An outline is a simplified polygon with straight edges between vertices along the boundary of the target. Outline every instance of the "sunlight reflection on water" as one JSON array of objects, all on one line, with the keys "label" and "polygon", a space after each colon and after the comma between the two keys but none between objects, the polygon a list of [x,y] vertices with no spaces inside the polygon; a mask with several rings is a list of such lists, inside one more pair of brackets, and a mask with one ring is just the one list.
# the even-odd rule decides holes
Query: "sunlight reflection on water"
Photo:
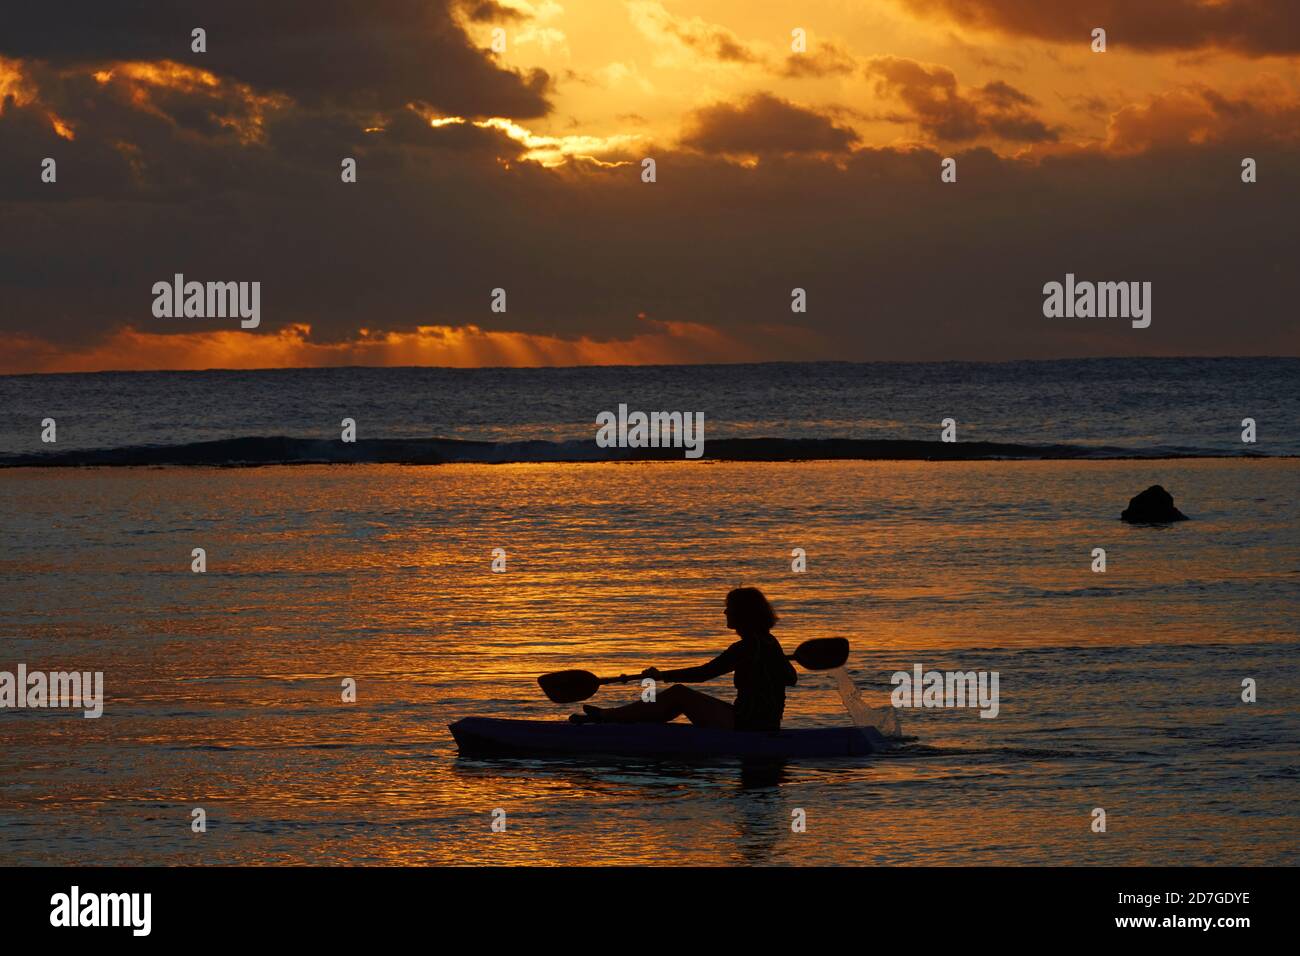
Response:
[{"label": "sunlight reflection on water", "polygon": [[[1295,511],[1296,461],[564,465],[15,471],[0,474],[7,664],[105,671],[108,699],[102,720],[23,710],[2,715],[0,845],[8,862],[329,863],[1294,863],[1297,630],[1300,554]],[[855,647],[848,666],[868,705],[885,704],[894,669],[999,669],[1003,713],[989,722],[968,711],[903,712],[904,729],[916,738],[896,754],[847,763],[792,762],[772,787],[731,760],[708,765],[614,761],[483,761],[458,758],[444,725],[460,716],[563,717],[536,689],[536,674],[569,666],[609,673],[698,662],[730,643],[721,618],[725,590],[741,582],[766,588],[784,619],[776,632],[788,649],[811,636],[848,636]],[[1133,529],[1114,520],[1129,496],[1158,479],[1195,520],[1171,529]],[[786,722],[800,727],[848,722],[830,678],[804,674],[790,698]],[[1240,675],[1266,675],[1270,692],[1248,709],[1236,698]],[[1117,822],[1103,840],[1088,831],[1088,812],[1102,804]],[[1109,549],[1107,575],[1088,571],[1092,546]],[[189,573],[189,551],[208,548],[209,573]],[[188,830],[193,806],[208,810],[208,834]],[[791,548],[807,550],[808,573],[790,572]],[[491,548],[507,550],[507,573],[490,573]],[[357,679],[358,702],[340,703],[342,678]],[[493,808],[508,810],[507,833],[490,832]],[[807,811],[808,833],[790,832],[793,809]],[[705,688],[730,698],[727,680]]]}]

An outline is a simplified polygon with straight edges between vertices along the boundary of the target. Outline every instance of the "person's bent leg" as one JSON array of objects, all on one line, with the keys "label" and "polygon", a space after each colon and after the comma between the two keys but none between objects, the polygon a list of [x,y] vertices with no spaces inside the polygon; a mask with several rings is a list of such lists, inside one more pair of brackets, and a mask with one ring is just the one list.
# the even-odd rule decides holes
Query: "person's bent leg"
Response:
[{"label": "person's bent leg", "polygon": [[684,706],[687,695],[696,693],[684,685],[674,685],[658,695],[654,701],[638,701],[617,707],[603,708],[592,705],[583,705],[587,714],[599,722],[622,723],[637,723],[668,722],[685,713]]},{"label": "person's bent leg", "polygon": [[699,727],[730,730],[734,729],[734,706],[728,702],[689,688],[682,688],[686,692],[680,697],[683,711],[692,724]]}]

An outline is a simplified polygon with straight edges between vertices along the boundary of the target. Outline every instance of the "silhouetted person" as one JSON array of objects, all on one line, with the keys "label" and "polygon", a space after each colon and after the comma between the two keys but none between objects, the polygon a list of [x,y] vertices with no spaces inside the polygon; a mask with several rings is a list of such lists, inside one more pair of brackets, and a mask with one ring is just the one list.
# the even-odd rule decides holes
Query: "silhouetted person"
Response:
[{"label": "silhouetted person", "polygon": [[[668,722],[683,714],[694,726],[753,731],[774,731],[780,728],[785,702],[785,687],[796,685],[797,675],[776,638],[770,632],[778,618],[760,589],[745,587],[728,592],[725,608],[727,626],[741,637],[713,660],[700,666],[664,671],[650,667],[637,676],[675,683],[657,695],[653,702],[639,701],[611,709],[584,704],[585,716],[573,715],[574,722]],[[734,704],[690,688],[684,684],[707,681],[733,671],[737,694]]]}]

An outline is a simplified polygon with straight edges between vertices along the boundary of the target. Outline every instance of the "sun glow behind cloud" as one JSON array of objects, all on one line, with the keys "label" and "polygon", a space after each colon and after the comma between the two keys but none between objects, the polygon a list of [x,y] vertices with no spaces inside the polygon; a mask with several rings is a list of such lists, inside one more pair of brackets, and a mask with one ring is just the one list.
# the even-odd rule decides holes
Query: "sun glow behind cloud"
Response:
[{"label": "sun glow behind cloud", "polygon": [[[20,62],[0,57],[0,115],[4,114],[7,101],[11,101],[15,106],[22,107],[38,102],[38,92],[35,86],[24,73]],[[47,119],[56,135],[65,140],[74,141],[76,137],[74,127],[52,109],[46,108],[45,113]]]},{"label": "sun glow behind cloud", "polygon": [[[364,365],[368,366],[519,367],[667,364],[749,361],[761,359],[761,353],[714,328],[697,323],[653,320],[642,317],[643,330],[623,339],[566,338],[545,334],[486,330],[474,325],[427,325],[411,331],[378,331],[362,328],[353,339],[337,342],[312,341],[310,324],[289,324],[272,333],[221,330],[171,334],[148,333],[129,326],[117,330],[100,342],[77,349],[54,346],[34,336],[0,336],[0,374],[19,372],[84,372],[128,369],[144,371],[208,368],[243,369]],[[792,342],[800,337],[796,330],[772,327],[771,332]]]},{"label": "sun glow behind cloud", "polygon": [[[1047,199],[1043,222],[1071,215],[1068,197],[1097,183],[1114,184],[1112,214],[1121,216],[1163,152],[1233,173],[1214,150],[1245,156],[1269,150],[1267,188],[1283,181],[1300,136],[1300,57],[1284,29],[1185,42],[1113,0],[1031,4],[1026,0],[896,0],[880,5],[811,0],[798,11],[730,0],[420,0],[418,18],[381,4],[360,15],[376,28],[358,33],[350,17],[267,57],[254,32],[208,56],[188,56],[167,37],[122,51],[92,40],[67,45],[36,29],[24,44],[1,35],[0,96],[15,207],[9,259],[33,279],[13,286],[0,363],[6,371],[344,364],[581,364],[846,357],[927,357],[936,336],[894,331],[885,315],[913,314],[963,330],[945,297],[913,269],[982,200],[979,183]],[[153,320],[133,289],[205,254],[222,269],[228,261],[275,286],[280,307],[257,332],[183,329]],[[998,259],[981,263],[978,238],[953,263],[991,286],[986,321],[1027,314],[1020,291],[1035,284]],[[1208,244],[1185,227],[1161,241],[1160,224],[1178,222],[1173,203],[1135,223],[1173,265],[1196,258]],[[980,235],[1004,244],[1036,232],[1033,212],[1004,219],[998,212],[971,218]],[[1078,329],[1017,331],[1034,355],[1081,348]],[[936,202],[927,185],[939,156],[961,156],[962,185]],[[1081,12],[1105,11],[1116,21],[1107,55],[1091,54]],[[22,185],[26,156],[58,156],[58,189]],[[790,315],[783,297],[794,284],[809,285],[815,307],[797,329],[773,325]],[[489,316],[477,292],[503,284],[532,310]],[[1200,8],[1256,5],[1282,24],[1292,22],[1282,0],[1221,0]],[[374,309],[347,284],[351,274],[390,288]],[[359,80],[341,84],[324,69],[345,50]],[[442,288],[413,281],[426,261],[454,280]],[[339,157],[357,158],[358,183],[339,187]],[[1115,230],[1096,245],[1123,262],[1124,231]],[[642,185],[638,168],[646,156],[660,164],[657,186]],[[302,253],[331,265],[326,295]],[[642,309],[662,319],[629,332],[623,320]],[[855,284],[854,248],[876,272]],[[1262,302],[1278,299],[1267,275],[1255,282]],[[806,32],[807,52],[792,56],[791,30]],[[1164,10],[1182,9],[1195,0],[1149,0]],[[147,257],[148,276],[139,277],[127,255]],[[955,356],[973,354],[969,344],[942,345]]]},{"label": "sun glow behind cloud", "polygon": [[498,117],[472,121],[459,116],[441,116],[425,113],[431,128],[470,124],[481,129],[496,129],[525,148],[519,159],[536,162],[545,167],[555,167],[574,159],[582,159],[606,165],[627,165],[626,161],[607,163],[599,159],[601,155],[624,150],[637,144],[643,137],[638,134],[623,134],[608,136],[578,135],[553,136],[536,134],[526,127],[510,119]]}]

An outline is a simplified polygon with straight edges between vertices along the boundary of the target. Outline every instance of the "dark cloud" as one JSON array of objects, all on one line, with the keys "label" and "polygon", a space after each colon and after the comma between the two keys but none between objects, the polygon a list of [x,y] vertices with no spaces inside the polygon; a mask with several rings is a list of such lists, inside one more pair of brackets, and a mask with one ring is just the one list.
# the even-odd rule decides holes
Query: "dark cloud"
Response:
[{"label": "dark cloud", "polygon": [[850,52],[831,41],[817,41],[810,52],[798,53],[791,53],[781,63],[778,73],[783,76],[797,78],[852,74],[858,67],[858,61]]},{"label": "dark cloud", "polygon": [[1300,139],[1300,103],[1265,81],[1242,95],[1227,96],[1213,90],[1191,87],[1170,90],[1124,106],[1112,114],[1109,121],[1107,147],[1114,151],[1133,152],[1161,148],[1194,146],[1200,144],[1236,144],[1244,157],[1261,151],[1294,146]]},{"label": "dark cloud", "polygon": [[[84,73],[63,73],[44,66],[27,64],[24,76],[40,93],[28,103],[8,102],[0,115],[0,199],[37,198],[56,203],[85,198],[184,201],[196,195],[243,185],[240,177],[264,166],[257,150],[244,147],[259,132],[261,118],[259,101],[234,86],[166,86],[131,78],[121,69],[102,81]],[[54,158],[58,169],[57,185],[45,185],[33,174],[45,157]],[[68,132],[66,136],[56,132],[56,122]]]},{"label": "dark cloud", "polygon": [[460,8],[471,21],[483,23],[520,22],[529,18],[520,10],[506,6],[493,0],[465,0],[460,4]]},{"label": "dark cloud", "polygon": [[1057,93],[1059,100],[1073,110],[1095,116],[1099,116],[1109,113],[1113,108],[1111,103],[1106,98],[1093,94],[1077,94]]},{"label": "dark cloud", "polygon": [[1117,49],[1171,50],[1205,48],[1227,49],[1247,55],[1290,54],[1300,52],[1300,4],[1292,0],[1105,0],[1072,0],[1066,3],[1050,3],[1039,0],[903,0],[918,13],[951,19],[966,26],[1075,44],[1087,49],[1093,28],[1102,27],[1107,30],[1108,48]]},{"label": "dark cloud", "polygon": [[726,63],[739,64],[761,63],[764,59],[761,54],[747,45],[732,31],[722,26],[706,22],[698,17],[691,18],[675,16],[657,4],[641,6],[634,11],[634,17],[640,20],[641,29],[656,38],[671,38],[706,58]]},{"label": "dark cloud", "polygon": [[1049,127],[1041,120],[1023,113],[1009,113],[1000,115],[992,115],[985,117],[984,121],[989,130],[998,137],[1011,142],[1033,143],[1056,142],[1059,134],[1054,128]]},{"label": "dark cloud", "polygon": [[994,81],[970,93],[961,91],[955,74],[947,68],[893,56],[878,56],[868,60],[865,74],[876,81],[877,92],[883,96],[896,96],[907,108],[908,112],[890,117],[897,121],[914,123],[935,140],[953,143],[968,142],[987,135],[1020,142],[1049,142],[1057,139],[1057,132],[1026,109],[1034,100],[1005,82]]},{"label": "dark cloud", "polygon": [[[1300,353],[1292,306],[1300,294],[1292,234],[1300,206],[1300,109],[1284,84],[1232,91],[1181,89],[1115,111],[1104,149],[1039,143],[1021,160],[984,149],[855,148],[854,135],[820,112],[763,94],[696,113],[682,147],[646,145],[659,181],[641,182],[639,153],[624,166],[577,162],[548,170],[523,159],[523,146],[500,130],[456,123],[436,127],[405,105],[375,112],[320,96],[278,104],[248,75],[211,84],[191,74],[156,76],[119,67],[99,78],[51,57],[22,65],[21,90],[0,107],[0,334],[35,336],[58,350],[92,342],[121,326],[166,334],[232,328],[221,320],[162,320],[151,317],[151,285],[180,271],[193,279],[262,281],[263,335],[303,322],[320,342],[353,338],[359,329],[400,330],[440,323],[604,339],[638,334],[638,316],[714,326],[766,358],[793,357],[788,342],[831,342],[834,348],[796,357],[863,359],[993,359],[1079,355]],[[949,70],[879,57],[872,64],[884,92],[908,108],[900,119],[965,138],[1049,139],[1020,90],[1000,81],[964,90]],[[1153,325],[1139,332],[1119,323],[1046,320],[1041,315],[1041,286],[1070,272],[1091,279],[1154,282]],[[1259,159],[1260,182],[1247,186],[1238,178],[1242,155]],[[774,344],[760,331],[773,325],[808,331]],[[58,183],[40,183],[40,160],[58,158]],[[358,183],[340,182],[340,159],[358,159]],[[793,287],[808,290],[809,313],[789,312]],[[957,158],[958,182],[940,183],[940,159]],[[508,289],[509,312],[490,312],[490,291]],[[724,154],[758,154],[762,161],[748,169]]]},{"label": "dark cloud", "polygon": [[[129,155],[109,142],[83,135],[79,140],[68,141],[57,134],[46,111],[37,104],[19,105],[10,101],[0,114],[0,202],[22,199],[34,200],[43,199],[52,204],[70,203],[79,199],[133,194],[134,177]],[[45,158],[55,159],[58,180],[56,184],[41,183],[40,175]]]},{"label": "dark cloud", "polygon": [[[57,65],[169,60],[188,64],[263,90],[283,93],[306,105],[331,105],[390,110],[418,100],[457,115],[531,117],[547,113],[547,75],[540,70],[524,75],[503,68],[471,43],[453,17],[449,0],[313,0],[308,6],[295,8],[266,0],[190,0],[105,2],[101,0],[43,0],[39,3],[10,4],[0,34],[0,56],[47,61]],[[197,26],[207,30],[207,53],[191,53],[191,30]]]},{"label": "dark cloud", "polygon": [[946,38],[948,44],[964,57],[979,66],[1005,73],[1010,72],[1020,73],[1025,70],[1024,62],[1016,61],[991,54],[987,48],[966,42],[954,32],[949,31]]},{"label": "dark cloud", "polygon": [[958,142],[973,139],[982,132],[976,105],[959,95],[955,74],[947,68],[928,66],[906,58],[886,56],[873,58],[867,69],[868,76],[875,78],[878,92],[883,95],[896,94],[910,110],[910,117],[924,130],[942,140]]},{"label": "dark cloud", "polygon": [[1012,108],[1019,105],[1026,106],[1037,105],[1036,101],[1028,95],[1003,81],[991,81],[979,89],[979,94],[992,104],[1002,108]]},{"label": "dark cloud", "polygon": [[670,28],[672,34],[699,53],[719,61],[744,64],[760,62],[762,58],[727,30],[720,27],[713,27],[694,29],[683,28],[674,23]]},{"label": "dark cloud", "polygon": [[739,104],[721,103],[700,109],[693,116],[682,141],[685,146],[709,152],[727,154],[829,153],[847,150],[858,137],[852,130],[836,126],[825,116],[765,93],[760,93]]},{"label": "dark cloud", "polygon": [[999,115],[991,115],[984,118],[985,125],[996,136],[1007,141],[1029,143],[1055,142],[1058,138],[1056,130],[1047,126],[1043,121],[1023,113],[1008,113]]},{"label": "dark cloud", "polygon": [[[1189,146],[1165,135],[1151,151],[1117,157],[1095,149],[1030,162],[999,157],[985,148],[958,152],[958,183],[940,184],[940,152],[924,149],[860,149],[824,155],[791,152],[773,132],[792,120],[825,132],[815,115],[780,102],[722,109],[716,135],[738,116],[779,118],[760,143],[741,121],[742,145],[765,148],[762,162],[750,169],[700,152],[657,148],[658,182],[642,183],[638,164],[610,168],[580,163],[548,170],[517,159],[518,146],[494,132],[461,125],[429,128],[413,114],[367,135],[338,113],[287,111],[267,118],[264,140],[251,143],[218,128],[176,126],[165,117],[115,106],[120,90],[93,83],[63,90],[76,141],[54,135],[40,106],[9,104],[0,117],[0,162],[23,161],[4,171],[32,184],[22,197],[6,196],[0,246],[0,333],[35,335],[71,349],[125,325],[163,334],[230,327],[219,320],[156,320],[150,315],[151,285],[179,271],[197,279],[261,280],[264,335],[296,322],[311,324],[316,341],[346,340],[360,328],[399,330],[436,323],[602,338],[636,335],[637,315],[713,325],[769,359],[794,354],[762,338],[764,326],[801,327],[836,350],[818,357],[899,359],[998,358],[1117,354],[1296,354],[1300,347],[1290,305],[1300,293],[1300,279],[1291,264],[1300,158],[1295,142],[1276,142],[1261,159],[1259,184],[1239,182],[1240,142]],[[1070,272],[1095,279],[1153,281],[1154,311],[1150,330],[1099,321],[1052,321],[1041,315],[1041,286]],[[1190,108],[1180,100],[1125,117],[1125,131],[1165,129]],[[60,156],[58,185],[39,185],[37,156],[48,149]],[[359,183],[339,182],[339,141],[359,156]],[[808,289],[810,312],[790,313],[790,289]],[[490,312],[490,289],[508,289],[508,313]],[[137,172],[115,142],[135,144],[143,164]],[[1277,113],[1261,107],[1248,121],[1261,125]],[[1199,110],[1214,114],[1214,101],[1198,95]]]}]

